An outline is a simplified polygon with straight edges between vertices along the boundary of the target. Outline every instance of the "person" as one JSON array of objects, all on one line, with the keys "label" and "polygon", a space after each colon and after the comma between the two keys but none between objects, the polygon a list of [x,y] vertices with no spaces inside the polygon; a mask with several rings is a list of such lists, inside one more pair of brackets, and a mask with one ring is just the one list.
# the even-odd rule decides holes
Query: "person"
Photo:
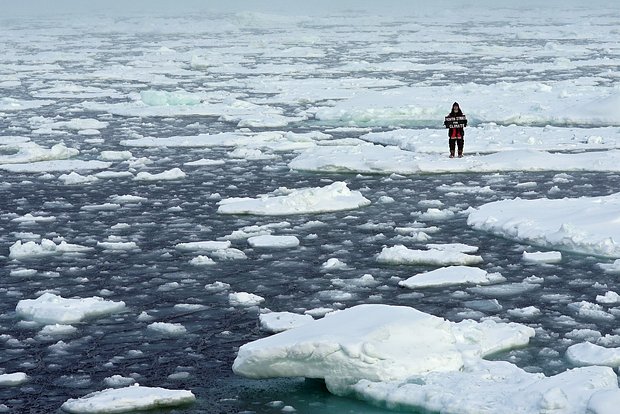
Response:
[{"label": "person", "polygon": [[466,117],[461,110],[458,103],[454,102],[450,113],[445,118],[444,124],[448,131],[449,140],[450,158],[454,158],[457,145],[458,147],[458,156],[460,159],[463,155],[464,139],[464,129],[467,125],[467,121]]}]

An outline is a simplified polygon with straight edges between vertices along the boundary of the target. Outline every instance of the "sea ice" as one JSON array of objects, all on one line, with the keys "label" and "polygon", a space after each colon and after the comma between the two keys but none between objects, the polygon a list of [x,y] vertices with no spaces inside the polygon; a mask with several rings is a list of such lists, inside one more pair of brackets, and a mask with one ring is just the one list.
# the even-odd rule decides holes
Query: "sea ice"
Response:
[{"label": "sea ice", "polygon": [[1,153],[5,151],[10,151],[14,153],[7,155],[0,155],[0,164],[4,164],[31,163],[40,161],[59,160],[67,159],[75,156],[79,154],[79,150],[66,147],[64,143],[59,143],[54,145],[48,149],[32,142],[24,142],[18,143],[2,142],[0,145]]},{"label": "sea ice", "polygon": [[335,182],[325,187],[300,189],[287,191],[287,195],[270,196],[266,195],[256,199],[246,198],[225,199],[219,202],[218,213],[227,214],[285,215],[315,213],[353,209],[369,205],[370,201],[363,197],[359,191],[351,191],[344,182]]},{"label": "sea ice", "polygon": [[561,262],[562,258],[561,252],[554,251],[546,252],[528,252],[524,251],[522,255],[524,261],[544,263],[557,263]]},{"label": "sea ice", "polygon": [[147,329],[162,334],[170,336],[178,336],[183,335],[188,331],[182,324],[178,323],[154,322],[147,326]]},{"label": "sea ice", "polygon": [[109,389],[92,393],[80,398],[67,400],[61,407],[66,412],[80,414],[119,413],[137,410],[146,410],[167,407],[171,407],[190,403],[195,401],[195,396],[191,391],[181,390],[171,390],[158,387],[150,387],[140,386],[136,384],[125,388]]},{"label": "sea ice", "polygon": [[293,329],[243,345],[240,349],[233,365],[234,372],[250,378],[295,377],[324,378],[329,389],[336,394],[348,393],[348,386],[364,379],[375,381],[390,381],[403,380],[413,375],[420,375],[435,372],[455,372],[462,368],[466,359],[480,357],[504,349],[526,344],[534,334],[534,329],[518,324],[506,324],[489,321],[482,323],[467,321],[452,323],[409,307],[380,305],[360,305],[329,314],[323,318]]},{"label": "sea ice", "polygon": [[186,173],[178,168],[174,168],[160,173],[154,174],[146,172],[139,172],[134,178],[134,180],[139,181],[153,181],[176,180],[181,179],[186,177]]},{"label": "sea ice", "polygon": [[620,257],[620,226],[617,222],[616,218],[620,209],[620,193],[615,193],[607,196],[555,199],[544,199],[527,200],[519,199],[498,201],[485,204],[471,211],[468,218],[468,224],[477,229],[491,232],[505,237],[540,246],[608,257]]},{"label": "sea ice", "polygon": [[71,244],[61,241],[58,245],[51,240],[43,239],[38,243],[31,241],[24,243],[20,240],[11,245],[9,249],[9,258],[20,260],[67,253],[84,253],[93,250],[91,247],[83,246],[75,244]]},{"label": "sea ice", "polygon": [[191,242],[179,243],[175,245],[175,249],[181,251],[191,251],[189,252],[198,251],[214,251],[218,250],[227,249],[231,246],[231,241],[199,241],[197,242]]},{"label": "sea ice", "polygon": [[105,300],[99,297],[94,297],[78,299],[76,298],[66,299],[51,293],[45,293],[36,299],[28,299],[20,300],[16,307],[16,313],[19,317],[37,322],[43,324],[71,324],[80,322],[85,319],[100,316],[121,312],[125,309],[125,303],[122,301],[116,302]]},{"label": "sea ice", "polygon": [[302,315],[289,312],[272,312],[268,313],[261,313],[259,316],[261,327],[265,332],[276,333],[299,327],[308,323],[314,320],[314,318],[308,314]]},{"label": "sea ice", "polygon": [[[427,375],[415,375],[403,381],[381,382],[364,379],[350,387],[350,394],[362,399],[391,409],[408,410],[420,410],[434,412],[468,414],[490,413],[501,414],[534,414],[558,412],[569,414],[577,414],[590,413],[590,400],[600,393],[614,392],[613,396],[619,393],[616,375],[610,368],[598,367],[576,368],[551,377],[546,377],[542,374],[529,373],[507,362],[499,361],[468,360],[460,371],[440,372],[433,372]],[[601,414],[612,411],[595,412]]]},{"label": "sea ice", "polygon": [[408,288],[413,289],[426,287],[455,285],[464,284],[487,284],[497,282],[505,281],[505,279],[500,273],[489,273],[483,269],[465,266],[450,266],[415,275],[403,281],[399,281],[399,285]]},{"label": "sea ice", "polygon": [[620,367],[620,348],[608,348],[588,342],[585,342],[569,346],[566,352],[566,358],[575,365],[582,366],[599,366]]},{"label": "sea ice", "polygon": [[409,265],[420,264],[444,266],[455,265],[469,265],[481,263],[483,260],[481,256],[470,255],[456,251],[448,251],[435,249],[425,250],[416,250],[410,249],[402,245],[397,245],[392,247],[384,247],[377,257],[377,261],[381,263],[394,264],[407,264]]},{"label": "sea ice", "polygon": [[109,168],[113,163],[96,160],[52,160],[50,161],[42,161],[25,163],[5,164],[0,164],[0,169],[10,172],[21,173],[38,173],[53,172],[76,171],[86,171],[101,170]]},{"label": "sea ice", "polygon": [[5,374],[0,374],[0,386],[15,386],[20,385],[28,381],[28,377],[25,373],[21,372],[17,372],[13,373]]},{"label": "sea ice", "polygon": [[228,298],[230,305],[234,306],[249,307],[256,306],[265,301],[263,297],[250,293],[244,292],[233,292],[235,293],[230,293]]},{"label": "sea ice", "polygon": [[300,242],[298,238],[294,236],[286,236],[264,235],[254,236],[247,239],[248,244],[252,247],[257,248],[273,248],[277,249],[282,248],[291,248],[299,246]]},{"label": "sea ice", "polygon": [[70,185],[89,184],[94,183],[100,179],[93,175],[88,175],[84,176],[79,174],[74,171],[70,172],[72,173],[66,174],[62,174],[57,178],[61,181],[66,185]]},{"label": "sea ice", "polygon": [[620,303],[620,295],[617,293],[613,291],[609,291],[602,295],[597,295],[596,298],[596,302],[604,304],[615,304]]}]

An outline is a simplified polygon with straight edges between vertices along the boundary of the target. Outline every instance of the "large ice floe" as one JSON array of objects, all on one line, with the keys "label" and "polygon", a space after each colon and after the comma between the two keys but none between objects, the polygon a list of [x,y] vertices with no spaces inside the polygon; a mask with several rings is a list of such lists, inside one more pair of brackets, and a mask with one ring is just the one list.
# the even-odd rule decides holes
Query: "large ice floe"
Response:
[{"label": "large ice floe", "polygon": [[[331,392],[338,395],[350,395],[395,409],[426,410],[434,412],[467,414],[494,413],[527,413],[538,414],[542,412],[584,413],[588,409],[590,399],[599,392],[612,391],[619,394],[616,375],[609,367],[577,368],[552,377],[529,373],[508,362],[482,360],[489,354],[527,344],[534,333],[533,329],[516,323],[478,322],[470,320],[454,323],[409,307],[381,305],[359,305],[326,316],[293,329],[243,345],[239,350],[233,365],[234,373],[250,378],[293,377],[322,378]],[[592,411],[600,414],[612,411]]]},{"label": "large ice floe", "polygon": [[[444,155],[417,153],[394,147],[385,147],[381,145],[344,145],[342,146],[319,146],[306,150],[288,164],[291,169],[300,171],[351,172],[381,174],[451,173],[464,172],[540,171],[620,171],[620,151],[615,150],[579,153],[555,153],[532,149],[520,149],[484,154],[469,155],[459,160],[449,159]],[[444,139],[444,153],[447,146]]]},{"label": "large ice floe", "polygon": [[277,194],[265,195],[258,198],[237,198],[225,199],[219,202],[218,213],[227,214],[281,215],[317,213],[353,209],[369,205],[370,201],[359,192],[350,190],[344,182],[335,182],[327,186],[323,187],[292,190],[281,188],[277,190]]},{"label": "large ice floe", "polygon": [[477,229],[491,232],[509,238],[541,246],[576,252],[616,258],[620,256],[620,225],[617,218],[620,211],[620,192],[608,196],[553,199],[540,199],[530,200],[518,199],[497,201],[482,205],[470,212],[467,224]]},{"label": "large ice floe", "polygon": [[183,390],[171,390],[159,387],[151,387],[141,386],[136,384],[128,387],[113,389],[108,389],[92,393],[80,398],[67,400],[61,407],[64,411],[71,413],[84,414],[123,413],[136,410],[147,410],[161,408],[178,406],[191,403],[195,401],[195,396],[191,391]]}]

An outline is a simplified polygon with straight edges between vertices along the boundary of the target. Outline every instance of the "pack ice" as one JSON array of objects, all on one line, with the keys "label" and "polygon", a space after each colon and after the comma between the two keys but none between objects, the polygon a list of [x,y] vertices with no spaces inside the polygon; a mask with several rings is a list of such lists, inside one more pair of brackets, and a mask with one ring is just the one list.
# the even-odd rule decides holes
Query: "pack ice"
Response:
[{"label": "pack ice", "polygon": [[[542,412],[585,413],[589,402],[597,393],[610,391],[620,395],[615,372],[607,367],[578,368],[552,377],[528,373],[510,363],[501,361],[486,361],[482,358],[495,352],[525,345],[535,333],[533,329],[517,323],[500,323],[489,320],[478,322],[471,320],[454,323],[409,307],[365,304],[329,314],[323,318],[266,338],[245,344],[239,350],[233,365],[234,373],[250,378],[295,377],[322,378],[331,392],[340,396],[350,395],[392,408],[403,409],[422,409],[444,413],[479,414],[483,412],[538,414]],[[605,404],[594,413],[612,413]]]}]

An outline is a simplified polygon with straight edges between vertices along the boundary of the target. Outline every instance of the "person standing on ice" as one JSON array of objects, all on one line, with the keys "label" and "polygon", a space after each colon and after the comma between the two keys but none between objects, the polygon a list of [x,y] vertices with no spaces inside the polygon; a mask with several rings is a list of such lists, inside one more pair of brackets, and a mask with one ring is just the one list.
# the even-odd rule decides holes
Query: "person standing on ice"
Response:
[{"label": "person standing on ice", "polygon": [[458,103],[454,102],[450,113],[445,118],[444,124],[448,131],[449,140],[450,158],[454,158],[455,154],[455,149],[458,145],[458,156],[460,159],[463,155],[464,139],[464,129],[467,125],[467,121],[466,117],[462,112]]}]

